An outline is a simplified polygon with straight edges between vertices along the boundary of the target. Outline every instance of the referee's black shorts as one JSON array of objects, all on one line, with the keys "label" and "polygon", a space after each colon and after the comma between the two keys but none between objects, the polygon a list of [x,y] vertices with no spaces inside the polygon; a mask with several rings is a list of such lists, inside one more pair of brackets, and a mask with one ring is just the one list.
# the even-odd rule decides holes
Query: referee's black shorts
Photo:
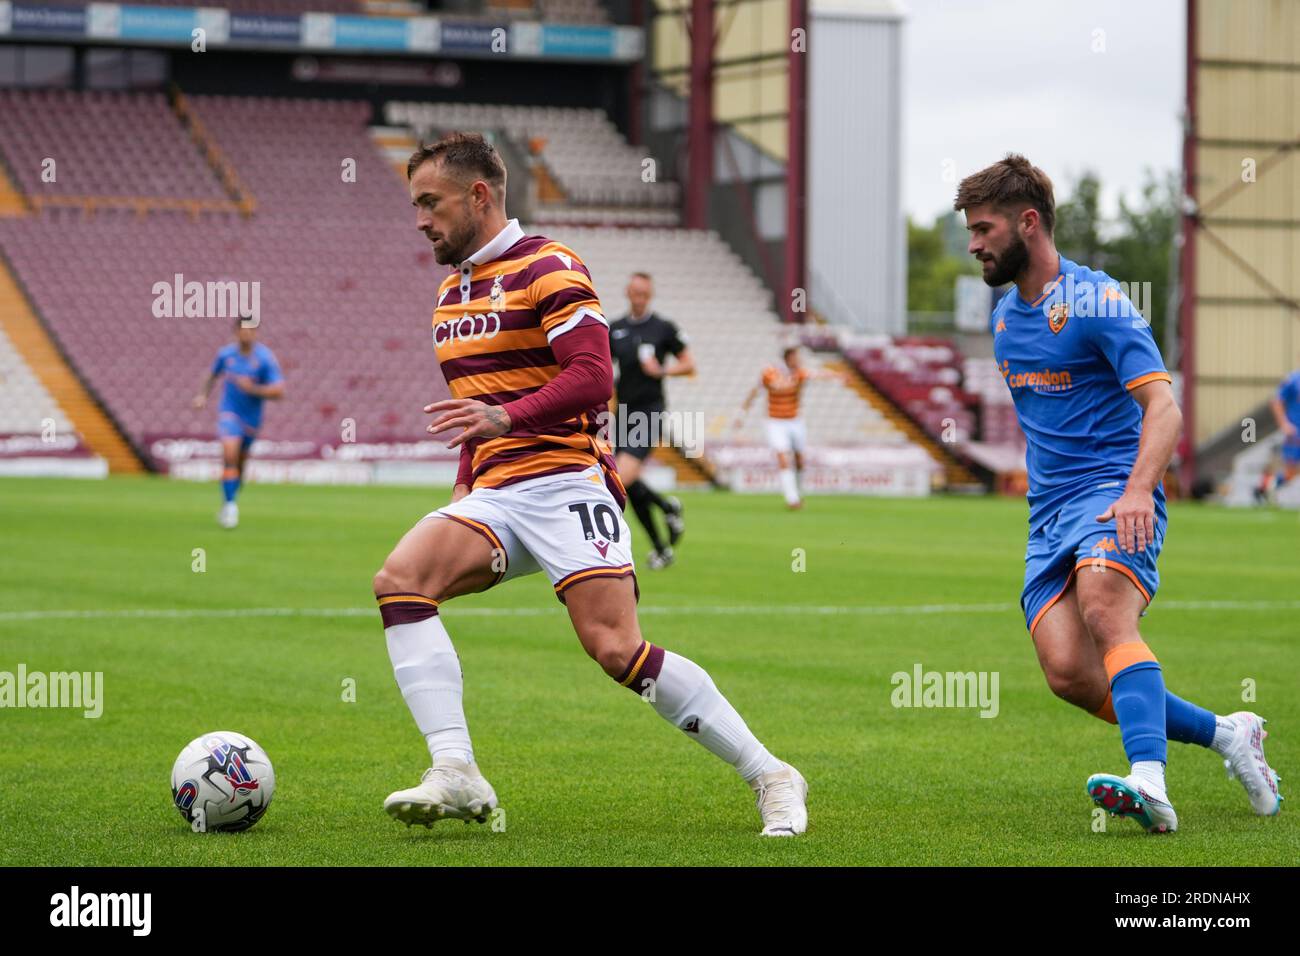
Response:
[{"label": "referee's black shorts", "polygon": [[616,453],[626,453],[643,462],[650,455],[654,448],[653,439],[658,433],[657,422],[665,407],[662,403],[626,407],[626,421],[615,420],[613,437]]}]

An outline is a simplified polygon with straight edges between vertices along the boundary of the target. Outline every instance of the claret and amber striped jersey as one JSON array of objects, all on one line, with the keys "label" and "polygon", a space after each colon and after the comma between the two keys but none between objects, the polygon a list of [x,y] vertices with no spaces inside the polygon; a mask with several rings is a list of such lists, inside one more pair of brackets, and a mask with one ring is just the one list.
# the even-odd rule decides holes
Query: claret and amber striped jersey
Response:
[{"label": "claret and amber striped jersey", "polygon": [[763,370],[761,382],[767,392],[768,400],[768,417],[775,419],[792,419],[798,417],[800,393],[805,382],[812,376],[807,369],[801,367],[793,371],[787,368],[779,369],[774,366],[769,366]]},{"label": "claret and amber striped jersey", "polygon": [[[538,391],[562,371],[549,343],[572,329],[595,324],[608,327],[585,264],[566,246],[541,236],[525,236],[516,219],[510,221],[500,234],[467,260],[441,284],[431,325],[434,349],[452,397],[502,405]],[[471,487],[497,487],[544,475],[584,470],[609,455],[609,446],[599,438],[597,417],[607,409],[598,405],[565,422],[512,431],[495,438],[470,440]]]}]

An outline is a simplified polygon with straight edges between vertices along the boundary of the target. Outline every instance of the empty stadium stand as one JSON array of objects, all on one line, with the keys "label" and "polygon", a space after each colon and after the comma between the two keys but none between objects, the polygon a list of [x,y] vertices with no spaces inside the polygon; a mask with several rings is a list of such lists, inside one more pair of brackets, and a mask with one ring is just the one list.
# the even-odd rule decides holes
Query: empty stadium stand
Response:
[{"label": "empty stadium stand", "polygon": [[160,199],[225,200],[221,183],[203,163],[196,163],[194,144],[162,94],[0,89],[0,113],[5,117],[0,146],[17,189],[38,204],[60,205],[75,197],[143,197]]},{"label": "empty stadium stand", "polygon": [[442,131],[457,129],[495,130],[512,139],[521,151],[532,154],[543,169],[539,172],[558,187],[559,195],[542,195],[537,211],[538,222],[595,223],[621,223],[645,225],[677,225],[680,188],[676,182],[661,181],[658,168],[646,164],[653,159],[627,143],[602,110],[587,109],[466,104],[392,102],[384,108],[388,124],[409,125],[421,139],[433,139]]},{"label": "empty stadium stand", "polygon": [[[640,181],[640,158],[599,111],[392,103],[382,132],[372,131],[370,106],[359,102],[214,96],[9,92],[0,94],[24,119],[0,131],[0,169],[8,171],[30,212],[0,220],[0,248],[33,309],[80,378],[145,459],[155,436],[211,436],[213,415],[189,406],[216,349],[232,338],[233,309],[199,317],[158,314],[176,283],[256,285],[263,341],[277,352],[285,371],[289,398],[268,408],[262,436],[272,440],[336,442],[346,421],[354,422],[358,442],[424,439],[423,404],[447,394],[425,332],[435,287],[445,273],[418,232],[392,154],[415,137],[444,127],[493,128],[527,145],[545,137],[541,154],[566,196],[555,205],[585,224],[524,223],[569,244],[586,260],[610,318],[626,310],[623,287],[632,270],[655,275],[658,308],[687,332],[701,372],[668,385],[672,406],[701,416],[707,448],[762,447],[762,407],[754,408],[738,432],[731,427],[743,399],[794,334],[776,319],[769,290],[714,233],[636,225],[655,212],[676,218],[676,184]],[[900,461],[916,455],[918,444],[854,388],[829,381],[808,386],[804,403],[813,445],[889,449]],[[101,153],[96,138],[79,135],[84,117],[93,130],[112,123],[139,133],[135,145]],[[57,137],[64,179],[52,184],[31,173],[48,135]],[[152,204],[119,208],[105,204],[50,209],[49,197],[145,196]],[[617,225],[591,225],[581,211],[601,208]]]}]

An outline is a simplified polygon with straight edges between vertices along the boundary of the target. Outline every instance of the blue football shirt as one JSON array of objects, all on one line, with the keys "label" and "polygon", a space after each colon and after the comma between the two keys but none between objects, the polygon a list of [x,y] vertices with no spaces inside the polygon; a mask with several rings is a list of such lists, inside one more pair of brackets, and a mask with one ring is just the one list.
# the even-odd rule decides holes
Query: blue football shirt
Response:
[{"label": "blue football shirt", "polygon": [[1282,402],[1285,414],[1288,420],[1300,430],[1300,370],[1297,370],[1287,377],[1283,382],[1278,392],[1278,397]]},{"label": "blue football shirt", "polygon": [[[1110,482],[1125,483],[1137,456],[1143,415],[1130,390],[1154,380],[1171,381],[1148,325],[1115,281],[1102,272],[1091,270],[1061,256],[1057,280],[1034,302],[1025,302],[1014,285],[995,306],[991,319],[995,359],[1013,397],[1019,421],[1026,436],[1031,531],[1040,528],[1069,498]],[[1156,495],[1163,498],[1163,487],[1157,486]]]},{"label": "blue football shirt", "polygon": [[244,423],[252,428],[260,427],[265,399],[245,393],[235,385],[233,379],[238,376],[247,376],[260,385],[270,385],[282,382],[282,374],[276,358],[269,348],[261,343],[255,343],[249,355],[242,353],[238,345],[231,343],[220,349],[213,363],[211,372],[213,376],[224,375],[225,380],[219,412],[233,413]]}]

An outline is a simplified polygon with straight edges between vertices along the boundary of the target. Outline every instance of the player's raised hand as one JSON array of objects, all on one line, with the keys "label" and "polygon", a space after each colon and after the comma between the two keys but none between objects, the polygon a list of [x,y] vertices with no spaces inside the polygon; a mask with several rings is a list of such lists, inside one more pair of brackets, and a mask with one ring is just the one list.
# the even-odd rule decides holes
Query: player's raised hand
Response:
[{"label": "player's raised hand", "polygon": [[461,434],[447,443],[446,448],[454,448],[469,439],[478,437],[489,438],[504,434],[511,429],[510,417],[503,407],[487,404],[473,399],[448,399],[424,406],[424,412],[437,415],[426,430],[432,435],[446,429],[459,427],[464,429]]},{"label": "player's raised hand", "polygon": [[193,397],[191,403],[192,407],[197,410],[201,410],[206,406],[207,398],[205,395],[200,394]]},{"label": "player's raised hand", "polygon": [[1154,501],[1151,494],[1129,489],[1102,514],[1096,520],[1103,523],[1114,520],[1117,527],[1117,542],[1120,549],[1127,553],[1144,552],[1148,543],[1154,543]]}]

